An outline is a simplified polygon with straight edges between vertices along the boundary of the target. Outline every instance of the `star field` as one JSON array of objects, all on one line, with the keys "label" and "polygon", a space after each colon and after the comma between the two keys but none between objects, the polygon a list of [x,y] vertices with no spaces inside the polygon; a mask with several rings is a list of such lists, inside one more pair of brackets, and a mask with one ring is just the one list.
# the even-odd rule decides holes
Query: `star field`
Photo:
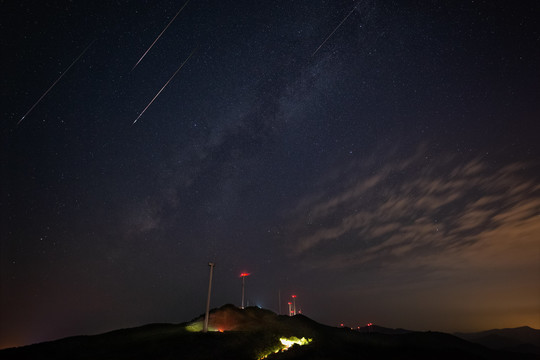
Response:
[{"label": "star field", "polygon": [[2,4],[1,32],[5,48],[2,71],[0,302],[0,348],[157,322],[186,322],[204,311],[209,261],[216,262],[212,307],[240,302],[240,272],[250,272],[246,287],[248,303],[279,311],[278,293],[282,293],[282,311],[293,292],[305,315],[329,325],[373,323],[416,330],[467,331],[527,325],[540,328],[540,167],[539,126],[540,108],[540,7],[534,2],[433,1],[413,2],[335,1],[159,1],[99,3],[54,2]]}]

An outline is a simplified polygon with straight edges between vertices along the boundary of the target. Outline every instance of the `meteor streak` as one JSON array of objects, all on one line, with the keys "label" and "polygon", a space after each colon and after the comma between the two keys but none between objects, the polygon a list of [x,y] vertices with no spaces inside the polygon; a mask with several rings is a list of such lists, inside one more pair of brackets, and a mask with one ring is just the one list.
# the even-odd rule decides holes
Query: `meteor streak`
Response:
[{"label": "meteor streak", "polygon": [[71,64],[57,79],[45,92],[18,122],[17,125],[19,125],[24,119],[47,94],[59,81],[70,69],[84,54],[90,47],[95,41],[94,39],[83,51]]},{"label": "meteor streak", "polygon": [[169,83],[180,70],[191,57],[195,52],[198,49],[194,49],[190,55],[184,61],[176,71],[164,85],[144,109],[135,120],[132,125],[134,125],[137,121],[144,113],[148,108],[160,94]]},{"label": "meteor streak", "polygon": [[347,19],[354,11],[358,5],[358,4],[353,7],[353,8],[347,15],[338,25],[330,34],[321,44],[315,51],[312,55],[313,57],[319,50],[330,38]]},{"label": "meteor streak", "polygon": [[132,70],[133,71],[150,50],[163,34],[176,18],[184,8],[189,2],[191,0],[187,0],[186,2],[180,9],[173,18],[163,30],[157,37],[147,50],[146,50],[142,56],[133,67]]}]

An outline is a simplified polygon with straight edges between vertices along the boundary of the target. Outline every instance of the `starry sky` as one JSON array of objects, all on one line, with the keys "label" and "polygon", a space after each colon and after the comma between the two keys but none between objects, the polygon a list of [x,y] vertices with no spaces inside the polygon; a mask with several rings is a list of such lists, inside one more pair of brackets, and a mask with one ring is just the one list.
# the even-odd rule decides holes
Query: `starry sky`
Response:
[{"label": "starry sky", "polygon": [[151,323],[188,321],[204,312],[210,260],[216,263],[211,307],[241,302],[241,272],[252,273],[246,280],[246,302],[284,313],[291,294],[297,294],[297,306],[306,315],[325,324],[356,326],[368,323],[419,330],[470,331],[527,325],[540,329],[540,9],[537,1],[441,1],[305,0],[243,1],[185,0],[125,1],[1,2],[2,84],[0,235],[0,348]]}]

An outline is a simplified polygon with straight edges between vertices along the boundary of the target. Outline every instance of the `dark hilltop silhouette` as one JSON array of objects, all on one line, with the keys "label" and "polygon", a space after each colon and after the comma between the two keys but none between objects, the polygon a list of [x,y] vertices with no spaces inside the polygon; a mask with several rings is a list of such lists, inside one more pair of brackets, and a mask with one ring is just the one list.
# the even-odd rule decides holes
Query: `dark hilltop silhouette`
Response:
[{"label": "dark hilltop silhouette", "polygon": [[265,358],[270,360],[283,359],[367,359],[380,358],[403,359],[540,359],[537,354],[492,349],[449,334],[434,332],[417,332],[400,329],[390,329],[374,326],[369,331],[332,327],[320,324],[303,315],[289,316],[278,315],[268,310],[252,307],[242,310],[232,305],[226,305],[210,312],[209,333],[201,333],[203,315],[183,324],[152,324],[134,328],[118,330],[98,335],[70,337],[54,341],[15,348],[0,350],[0,359],[218,359],[253,360]]}]

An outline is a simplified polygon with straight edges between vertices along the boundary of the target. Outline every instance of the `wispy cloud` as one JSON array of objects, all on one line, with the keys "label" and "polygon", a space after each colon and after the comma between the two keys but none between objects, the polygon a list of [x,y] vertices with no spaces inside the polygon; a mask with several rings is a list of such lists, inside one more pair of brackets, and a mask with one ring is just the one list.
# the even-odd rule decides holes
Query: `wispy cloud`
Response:
[{"label": "wispy cloud", "polygon": [[451,269],[505,268],[515,266],[534,268],[540,261],[540,184],[526,175],[537,164],[513,163],[497,168],[480,158],[463,161],[454,157],[429,158],[422,147],[415,155],[398,160],[394,157],[380,165],[372,161],[352,165],[333,174],[328,182],[323,181],[315,192],[301,200],[289,216],[293,219],[291,224],[292,252],[310,268],[333,269],[345,269],[369,265],[387,269],[424,268],[433,271]]}]

